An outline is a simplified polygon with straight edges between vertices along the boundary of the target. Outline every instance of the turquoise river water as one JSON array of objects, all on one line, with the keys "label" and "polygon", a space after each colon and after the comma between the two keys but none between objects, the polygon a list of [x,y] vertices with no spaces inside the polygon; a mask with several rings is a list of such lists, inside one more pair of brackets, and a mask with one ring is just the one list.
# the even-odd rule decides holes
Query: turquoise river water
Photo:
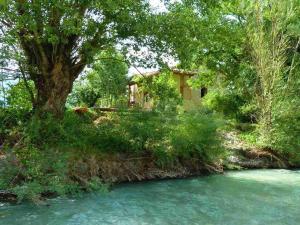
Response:
[{"label": "turquoise river water", "polygon": [[229,172],[224,175],[218,175],[188,179],[146,182],[119,185],[110,192],[102,194],[86,194],[75,199],[59,198],[49,200],[49,206],[39,206],[28,203],[13,205],[6,203],[0,203],[0,225],[104,225],[108,224],[119,225],[173,225],[191,225],[195,224],[204,225],[300,225],[300,171],[278,170],[248,170],[250,171]]}]

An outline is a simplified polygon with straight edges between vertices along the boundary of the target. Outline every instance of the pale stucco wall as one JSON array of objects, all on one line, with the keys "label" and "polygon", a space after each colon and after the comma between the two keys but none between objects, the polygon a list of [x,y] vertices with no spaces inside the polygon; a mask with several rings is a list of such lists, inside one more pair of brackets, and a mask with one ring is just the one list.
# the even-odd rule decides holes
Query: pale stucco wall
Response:
[{"label": "pale stucco wall", "polygon": [[[181,88],[181,79],[183,82],[183,106],[184,110],[189,111],[195,109],[199,107],[201,103],[201,94],[199,89],[196,90],[191,88],[188,84],[187,81],[190,77],[191,76],[185,75],[173,74],[173,78],[176,83],[177,89],[180,94]],[[153,102],[151,99],[147,102],[145,101],[143,93],[139,93],[138,86],[135,84],[130,86],[131,92],[131,96],[130,101],[135,100],[135,104],[137,104],[142,107],[146,109],[151,109],[153,106]]]},{"label": "pale stucco wall", "polygon": [[201,94],[199,89],[193,89],[189,86],[187,81],[191,78],[189,77],[191,76],[185,75],[183,79],[180,77],[184,75],[174,74],[173,73],[173,77],[176,82],[178,91],[180,94],[180,80],[182,79],[184,84],[183,87],[183,109],[187,111],[195,109],[199,107],[201,103]]}]

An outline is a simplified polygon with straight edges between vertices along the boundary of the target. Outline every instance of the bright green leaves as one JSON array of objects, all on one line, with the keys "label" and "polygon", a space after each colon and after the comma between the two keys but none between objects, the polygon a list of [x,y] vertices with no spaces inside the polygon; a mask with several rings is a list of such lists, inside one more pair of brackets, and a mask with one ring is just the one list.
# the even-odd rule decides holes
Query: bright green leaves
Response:
[{"label": "bright green leaves", "polygon": [[128,71],[128,66],[125,61],[124,57],[119,53],[114,50],[103,52],[96,58],[96,60],[92,67],[92,71],[87,75],[87,78],[93,87],[98,89],[102,94],[103,96],[107,97],[111,96],[115,98],[119,97],[126,92],[127,80],[126,76]]},{"label": "bright green leaves", "polygon": [[0,0],[0,7],[3,6],[7,5],[7,0]]},{"label": "bright green leaves", "polygon": [[166,71],[161,72],[159,76],[141,77],[138,78],[137,81],[139,84],[139,90],[142,93],[147,93],[145,97],[151,99],[153,104],[154,109],[160,111],[164,111],[175,112],[178,105],[182,103],[182,100],[179,92],[177,89],[177,85],[172,75],[172,72]]},{"label": "bright green leaves", "polygon": [[214,71],[206,68],[205,66],[200,66],[198,70],[199,71],[197,75],[193,76],[192,78],[188,80],[188,83],[191,87],[198,88],[211,86],[213,85],[216,78],[216,75]]},{"label": "bright green leaves", "polygon": [[[1,23],[5,26],[6,35],[12,35],[15,40],[22,39],[23,45],[32,42],[31,47],[37,43],[41,44],[39,50],[44,49],[46,55],[50,56],[57,53],[57,47],[69,54],[70,51],[77,50],[73,54],[77,56],[85,57],[87,63],[97,51],[94,50],[104,49],[124,39],[141,37],[147,29],[147,20],[152,16],[149,12],[149,6],[143,1],[124,0],[120,1],[104,0],[106,1],[84,1],[40,0],[38,1],[29,1],[13,2],[7,7],[3,8],[0,12]],[[3,5],[6,2],[2,0]],[[30,48],[26,47],[27,51]],[[39,61],[38,59],[33,61]]]},{"label": "bright green leaves", "polygon": [[109,105],[113,102],[115,103],[125,97],[126,90],[127,84],[127,77],[128,67],[123,56],[115,50],[111,49],[101,53],[95,58],[95,62],[92,64],[92,68],[83,79],[75,82],[74,89],[69,99],[69,104],[74,105],[72,106],[85,105],[91,107],[95,106],[99,100],[107,102],[110,101]]},{"label": "bright green leaves", "polygon": [[[32,104],[30,94],[29,94],[27,89],[26,86],[23,81],[20,82],[14,85],[11,85],[10,88],[7,93],[7,102],[10,107],[11,110],[16,112],[17,115],[18,111],[21,115],[21,113],[30,111],[32,108]],[[31,82],[30,84],[30,88],[33,88],[33,84]]]}]

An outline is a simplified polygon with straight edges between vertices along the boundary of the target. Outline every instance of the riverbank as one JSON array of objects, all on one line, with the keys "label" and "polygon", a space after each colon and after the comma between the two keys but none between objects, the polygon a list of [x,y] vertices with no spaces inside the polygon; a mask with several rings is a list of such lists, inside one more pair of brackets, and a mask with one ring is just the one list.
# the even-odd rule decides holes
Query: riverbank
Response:
[{"label": "riverbank", "polygon": [[[171,164],[166,166],[159,166],[155,158],[151,157],[132,157],[119,154],[102,154],[101,156],[97,155],[92,155],[76,161],[70,167],[68,176],[77,181],[82,186],[87,186],[90,177],[99,177],[102,183],[109,186],[121,183],[143,181],[169,179],[185,178],[195,176],[201,176],[223,172],[223,168],[221,164],[209,164],[202,162],[198,159],[178,159]],[[8,191],[0,191],[0,201],[6,201],[13,202],[17,201],[17,195]],[[46,197],[46,198],[53,195],[53,193],[43,193],[42,196]]]},{"label": "riverbank", "polygon": [[265,148],[261,148],[255,145],[247,143],[240,139],[235,131],[231,131],[223,134],[224,143],[223,144],[226,149],[227,153],[227,157],[225,159],[222,164],[224,168],[229,170],[236,169],[288,169],[299,168],[300,165],[292,164],[288,159],[281,155],[270,149]]},{"label": "riverbank", "polygon": [[185,177],[213,173],[222,171],[222,165],[221,160],[224,156],[225,152],[221,145],[222,141],[218,131],[222,124],[222,120],[214,113],[203,111],[180,113],[132,110],[123,112],[99,114],[94,112],[90,112],[80,115],[73,111],[67,111],[63,119],[59,121],[50,117],[42,121],[30,120],[23,126],[16,126],[15,130],[3,136],[5,141],[3,145],[3,159],[0,163],[0,190],[8,190],[18,196],[19,200],[29,200],[38,201],[44,193],[55,193],[62,195],[75,194],[82,191],[94,191],[105,186],[122,182]]},{"label": "riverbank", "polygon": [[[284,159],[267,150],[235,148],[237,149],[229,149],[227,157],[221,162],[214,164],[208,164],[203,162],[198,159],[179,159],[171,165],[165,166],[158,166],[155,159],[152,157],[131,157],[119,154],[95,156],[95,155],[77,161],[71,168],[69,176],[81,183],[83,185],[88,182],[89,177],[96,176],[106,185],[113,185],[121,183],[143,181],[186,178],[196,176],[203,176],[220,173],[232,170],[259,169],[276,169],[290,169],[295,168]],[[17,195],[7,191],[0,191],[0,201],[5,202],[17,202]],[[53,193],[43,193],[43,199],[53,195]]]},{"label": "riverbank", "polygon": [[32,127],[27,127],[8,134],[5,145],[5,149],[0,156],[0,190],[7,190],[0,193],[0,199],[6,199],[31,200],[37,202],[50,195],[68,195],[84,191],[91,192],[119,183],[140,181],[182,178],[220,173],[226,170],[272,168],[290,168],[294,167],[288,160],[270,150],[248,145],[239,139],[238,135],[233,132],[220,129],[220,121],[212,114],[200,112],[172,116],[153,112],[136,112],[120,114],[110,114],[100,117],[96,114],[88,114],[81,116],[69,111],[60,123],[50,120],[45,121],[41,124],[32,123]]}]

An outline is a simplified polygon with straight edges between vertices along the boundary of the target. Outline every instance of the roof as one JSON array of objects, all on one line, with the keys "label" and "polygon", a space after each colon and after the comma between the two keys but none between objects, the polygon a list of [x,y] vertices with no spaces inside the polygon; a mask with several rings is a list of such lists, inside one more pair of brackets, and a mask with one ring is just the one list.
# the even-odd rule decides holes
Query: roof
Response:
[{"label": "roof", "polygon": [[[155,71],[144,73],[137,74],[133,75],[130,79],[130,84],[135,84],[136,82],[132,79],[135,77],[150,77],[157,76],[161,74],[162,70],[158,70],[156,71]],[[170,71],[174,73],[172,74],[185,75],[192,76],[196,75],[199,71],[198,70],[188,71],[181,69],[175,68],[171,68]]]}]

